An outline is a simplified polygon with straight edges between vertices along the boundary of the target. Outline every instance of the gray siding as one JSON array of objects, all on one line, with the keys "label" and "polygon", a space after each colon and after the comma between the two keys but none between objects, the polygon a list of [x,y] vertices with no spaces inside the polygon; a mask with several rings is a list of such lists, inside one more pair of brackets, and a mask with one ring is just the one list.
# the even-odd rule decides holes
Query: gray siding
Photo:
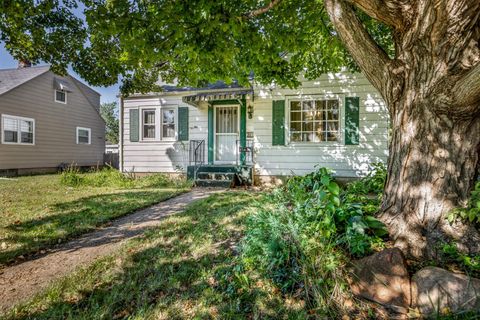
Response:
[{"label": "gray siding", "polygon": [[98,110],[100,110],[100,94],[86,85],[84,84],[80,81],[72,77],[69,78],[79,87],[79,88],[93,106]]},{"label": "gray siding", "polygon": [[[67,104],[55,103],[54,98],[54,77],[59,77],[50,72],[48,72],[0,96],[0,114],[32,118],[35,119],[35,145],[15,145],[1,144],[0,138],[0,169],[23,169],[56,167],[62,163],[75,163],[80,166],[89,166],[103,163],[103,155],[105,147],[105,125],[97,110],[90,102],[99,99],[92,94],[89,101],[84,93],[85,89],[81,90],[77,82],[68,77],[64,79],[72,84],[72,92],[68,92]],[[91,145],[76,144],[76,127],[84,127],[91,128]],[[0,135],[4,133],[0,130]]]}]

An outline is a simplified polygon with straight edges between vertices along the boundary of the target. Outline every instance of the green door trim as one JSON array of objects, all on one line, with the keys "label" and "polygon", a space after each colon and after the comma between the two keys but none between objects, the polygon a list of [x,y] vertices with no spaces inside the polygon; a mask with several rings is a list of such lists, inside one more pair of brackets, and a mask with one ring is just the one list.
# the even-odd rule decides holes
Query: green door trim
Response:
[{"label": "green door trim", "polygon": [[246,161],[246,153],[242,150],[245,150],[246,146],[246,117],[247,111],[246,100],[244,97],[241,101],[240,108],[240,150],[238,150],[240,153],[240,163],[241,165],[245,165]]},{"label": "green door trim", "polygon": [[[214,106],[219,105],[240,105],[240,133],[239,131],[240,139],[240,146],[242,149],[246,147],[246,112],[247,114],[246,99],[244,98],[240,100],[218,100],[210,101],[208,107],[208,164],[214,164],[214,125]],[[244,152],[240,152],[240,162],[243,166],[246,160],[246,156]]]},{"label": "green door trim", "polygon": [[213,164],[214,154],[214,145],[213,147],[214,139],[214,109],[213,105],[209,104],[208,107],[208,164]]}]

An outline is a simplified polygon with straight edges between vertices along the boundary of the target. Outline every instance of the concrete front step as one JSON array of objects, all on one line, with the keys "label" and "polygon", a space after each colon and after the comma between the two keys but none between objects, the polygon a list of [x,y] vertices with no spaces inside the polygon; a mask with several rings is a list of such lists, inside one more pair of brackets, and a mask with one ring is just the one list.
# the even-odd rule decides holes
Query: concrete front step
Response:
[{"label": "concrete front step", "polygon": [[233,186],[233,180],[220,180],[202,179],[198,179],[195,181],[195,185],[199,187],[214,187],[229,188]]},{"label": "concrete front step", "polygon": [[238,170],[238,166],[232,165],[203,165],[198,168],[197,174],[198,173],[236,173]]},{"label": "concrete front step", "polygon": [[197,179],[214,180],[226,181],[225,180],[231,181],[235,178],[236,174],[234,173],[228,173],[210,172],[198,172],[197,175]]},{"label": "concrete front step", "polygon": [[209,187],[215,186],[222,187],[232,187],[235,185],[251,185],[253,182],[251,178],[253,167],[251,166],[223,165],[202,165],[198,166],[187,166],[187,178],[191,180],[195,181],[195,185]]}]

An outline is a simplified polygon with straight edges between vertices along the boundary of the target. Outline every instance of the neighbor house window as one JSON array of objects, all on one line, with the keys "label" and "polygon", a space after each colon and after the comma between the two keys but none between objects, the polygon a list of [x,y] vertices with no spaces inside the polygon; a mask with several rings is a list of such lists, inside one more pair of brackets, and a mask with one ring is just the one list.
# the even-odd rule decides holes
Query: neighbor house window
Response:
[{"label": "neighbor house window", "polygon": [[162,139],[166,140],[175,139],[175,109],[162,109],[162,127],[161,125],[162,131]]},{"label": "neighbor house window", "polygon": [[91,129],[89,128],[77,127],[77,144],[91,144]]},{"label": "neighbor house window", "polygon": [[290,101],[290,142],[314,142],[337,141],[339,140],[339,101],[335,99],[328,100],[306,100]]},{"label": "neighbor house window", "polygon": [[2,143],[7,144],[11,144],[34,145],[35,119],[7,115],[2,115]]},{"label": "neighbor house window", "polygon": [[65,104],[67,103],[67,92],[62,90],[55,90],[55,102],[57,102]]},{"label": "neighbor house window", "polygon": [[155,139],[156,135],[156,111],[153,109],[144,109],[142,112],[142,125],[143,139]]}]

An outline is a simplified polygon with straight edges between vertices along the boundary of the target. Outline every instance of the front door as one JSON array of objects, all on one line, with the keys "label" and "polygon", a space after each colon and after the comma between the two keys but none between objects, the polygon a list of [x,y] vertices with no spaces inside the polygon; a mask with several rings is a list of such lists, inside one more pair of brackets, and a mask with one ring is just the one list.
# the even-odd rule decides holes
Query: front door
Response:
[{"label": "front door", "polygon": [[215,163],[235,163],[237,156],[237,149],[236,144],[239,137],[239,109],[238,105],[223,105],[215,107]]}]

